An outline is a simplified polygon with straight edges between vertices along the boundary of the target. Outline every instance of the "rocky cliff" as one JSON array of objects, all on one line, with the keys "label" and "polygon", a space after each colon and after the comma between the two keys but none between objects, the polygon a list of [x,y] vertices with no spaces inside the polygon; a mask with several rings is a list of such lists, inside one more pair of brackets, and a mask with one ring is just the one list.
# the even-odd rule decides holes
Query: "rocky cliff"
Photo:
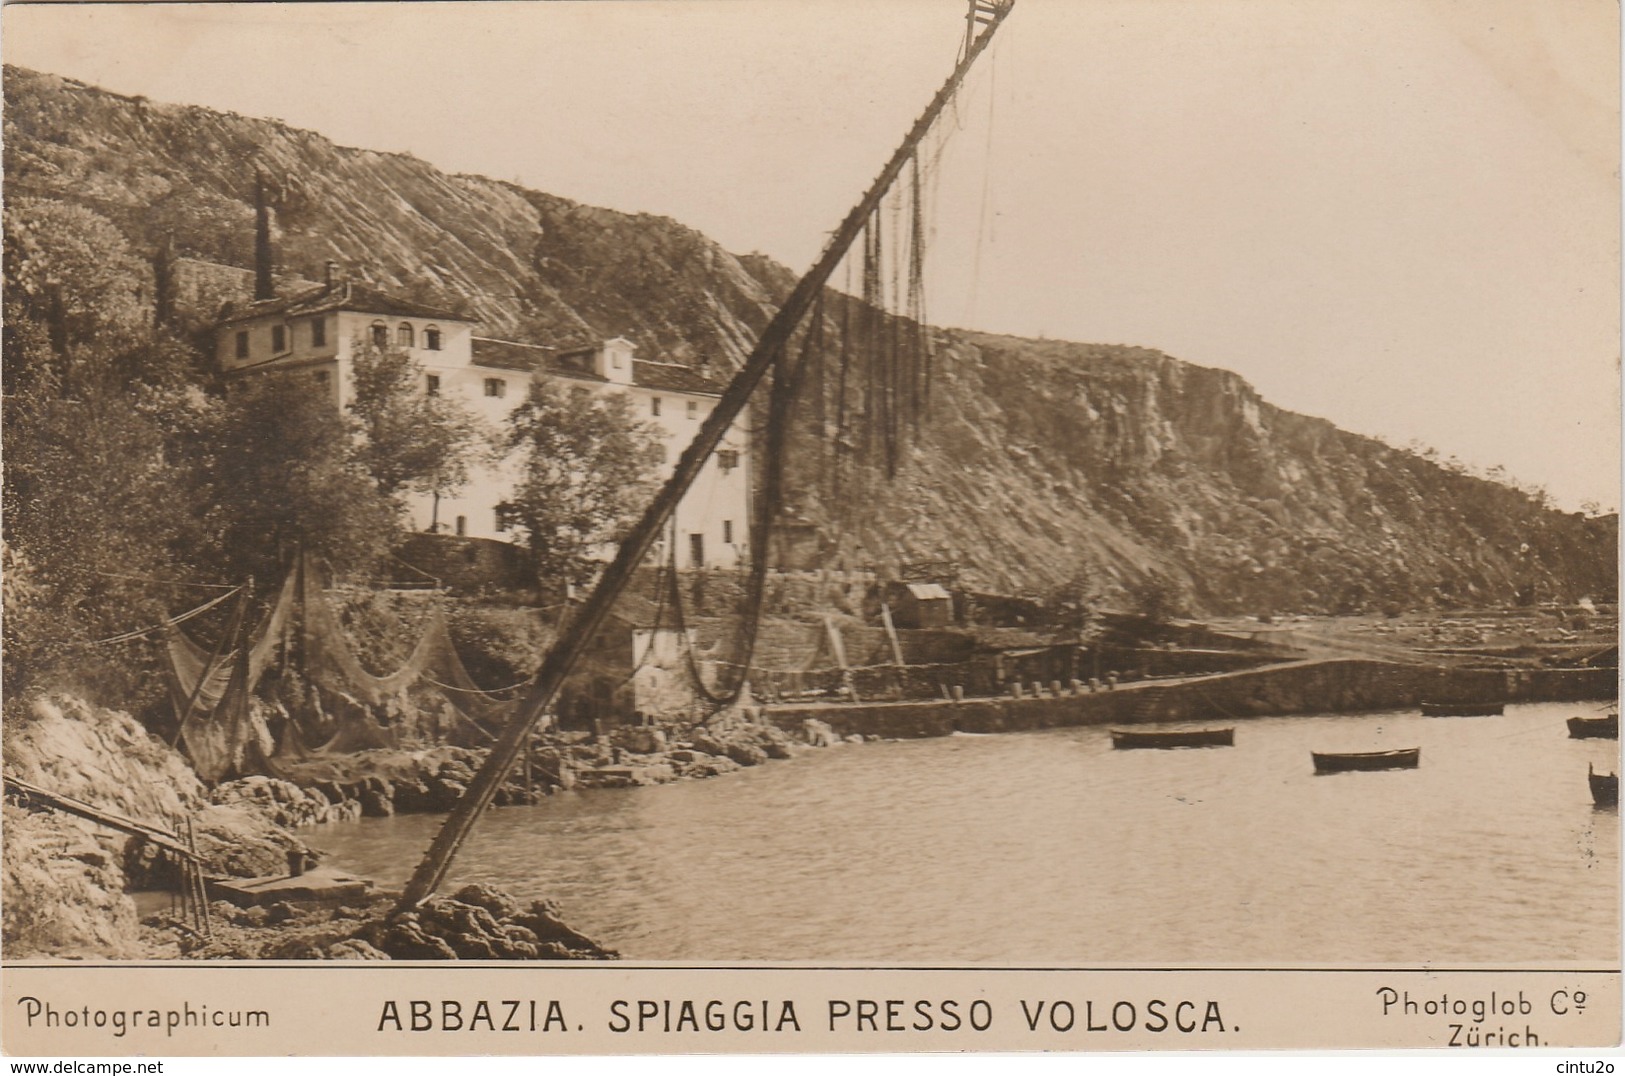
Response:
[{"label": "rocky cliff", "polygon": [[[1589,519],[1544,508],[1538,498],[1269,405],[1235,374],[1194,366],[1151,350],[937,331],[937,373],[929,416],[892,482],[866,469],[835,496],[814,435],[802,427],[792,448],[792,504],[817,529],[827,562],[891,572],[916,561],[954,562],[967,585],[1042,594],[1067,585],[1114,603],[1172,603],[1192,611],[1341,611],[1613,596],[1617,518]],[[597,209],[478,176],[448,175],[413,157],[337,147],[319,135],[269,121],[124,97],[53,76],[6,68],[5,168],[8,200],[71,201],[114,224],[139,262],[170,242],[175,255],[237,269],[183,277],[182,311],[198,327],[251,258],[255,169],[265,173],[275,202],[278,269],[288,277],[319,278],[323,261],[336,258],[375,282],[470,311],[489,333],[566,346],[620,332],[637,342],[643,355],[730,370],[745,354],[794,276],[760,256],[737,257],[673,220]],[[129,288],[151,297],[153,282],[132,277]]]}]

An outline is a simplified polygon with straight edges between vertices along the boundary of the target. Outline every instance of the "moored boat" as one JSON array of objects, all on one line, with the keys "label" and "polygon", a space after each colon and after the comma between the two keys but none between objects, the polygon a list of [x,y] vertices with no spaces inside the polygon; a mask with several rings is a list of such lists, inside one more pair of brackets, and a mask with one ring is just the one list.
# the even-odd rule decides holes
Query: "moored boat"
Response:
[{"label": "moored boat", "polygon": [[1118,749],[1211,747],[1216,746],[1232,746],[1234,731],[1232,727],[1189,730],[1159,730],[1131,731],[1114,729],[1110,730],[1113,746]]},{"label": "moored boat", "polygon": [[1424,716],[1434,716],[1438,717],[1491,716],[1502,715],[1505,705],[1499,702],[1483,703],[1470,702],[1460,703],[1424,702],[1420,703],[1421,711]]},{"label": "moored boat", "polygon": [[1606,716],[1598,718],[1572,717],[1567,720],[1567,725],[1569,736],[1576,739],[1597,738],[1618,740],[1618,713],[1611,713]]},{"label": "moored boat", "polygon": [[1311,752],[1317,774],[1344,772],[1418,768],[1420,748],[1357,753],[1333,753]]},{"label": "moored boat", "polygon": [[1598,806],[1618,806],[1618,774],[1599,774],[1595,772],[1593,766],[1588,763],[1588,780],[1594,804]]}]

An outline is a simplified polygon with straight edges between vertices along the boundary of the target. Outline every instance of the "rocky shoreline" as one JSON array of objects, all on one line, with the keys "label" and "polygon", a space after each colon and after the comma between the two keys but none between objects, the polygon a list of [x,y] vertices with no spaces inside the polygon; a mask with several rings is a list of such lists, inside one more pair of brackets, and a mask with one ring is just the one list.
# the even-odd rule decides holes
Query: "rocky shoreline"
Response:
[{"label": "rocky shoreline", "polygon": [[[811,718],[801,723],[799,737],[760,720],[756,712],[748,710],[727,721],[697,726],[628,726],[596,738],[567,734],[544,735],[498,790],[492,803],[498,807],[533,804],[558,792],[576,789],[636,787],[712,777],[795,755],[802,750],[865,740],[861,734],[839,737],[826,722]],[[279,825],[297,827],[406,813],[446,813],[458,802],[486,757],[485,751],[449,745],[413,750],[371,750],[283,766],[281,778],[254,776],[222,784],[211,793],[216,802],[250,802],[268,813]]]},{"label": "rocky shoreline", "polygon": [[391,913],[398,894],[376,891],[365,899],[332,906],[317,902],[283,902],[243,909],[221,900],[213,903],[208,937],[169,915],[152,916],[141,922],[141,940],[148,956],[193,959],[358,960],[613,960],[619,955],[566,925],[553,904],[539,899],[526,904],[491,886],[469,885],[448,896],[431,898],[416,910],[398,916]]},{"label": "rocky shoreline", "polygon": [[[211,904],[212,937],[202,937],[176,914],[137,916],[130,892],[178,889],[178,866],[150,843],[76,818],[5,803],[4,943],[15,956],[234,959],[606,959],[615,953],[570,929],[546,901],[523,903],[490,887],[470,886],[400,917],[389,915],[396,895],[380,892],[350,902],[288,901],[246,909],[218,899]],[[206,789],[180,755],[123,712],[95,707],[72,695],[49,693],[7,718],[7,772],[118,814],[190,835],[206,876],[231,880],[287,875],[291,862],[316,863],[322,859],[317,830],[325,824],[410,812],[446,812],[461,797],[486,754],[480,750],[448,746],[318,757],[280,768],[281,776],[250,776]],[[635,787],[716,776],[844,741],[820,720],[808,719],[796,737],[745,709],[705,726],[625,727],[601,737],[542,735],[494,798],[498,806],[529,804],[570,789]]]}]

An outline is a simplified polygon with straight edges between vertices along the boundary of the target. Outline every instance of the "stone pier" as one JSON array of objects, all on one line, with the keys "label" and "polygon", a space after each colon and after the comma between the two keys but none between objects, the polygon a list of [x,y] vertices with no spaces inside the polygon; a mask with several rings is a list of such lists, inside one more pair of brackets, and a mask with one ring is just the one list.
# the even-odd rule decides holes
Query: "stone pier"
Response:
[{"label": "stone pier", "polygon": [[863,704],[790,704],[765,707],[764,719],[793,732],[809,717],[828,723],[837,734],[906,738],[942,736],[955,732],[984,733],[1099,724],[1238,720],[1263,716],[1349,712],[1417,707],[1421,701],[1472,702],[1583,701],[1617,697],[1616,669],[1560,669],[1504,670],[1450,668],[1362,659],[1335,659],[1299,661],[1203,677],[1118,684],[1116,690],[1072,695],[1033,695]]}]

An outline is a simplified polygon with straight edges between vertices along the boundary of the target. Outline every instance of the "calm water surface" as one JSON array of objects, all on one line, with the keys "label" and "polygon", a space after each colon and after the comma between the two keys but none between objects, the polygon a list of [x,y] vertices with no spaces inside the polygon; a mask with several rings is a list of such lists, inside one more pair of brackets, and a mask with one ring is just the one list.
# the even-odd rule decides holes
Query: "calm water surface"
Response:
[{"label": "calm water surface", "polygon": [[[558,902],[567,921],[635,960],[1217,964],[1618,961],[1619,951],[1619,818],[1592,806],[1585,776],[1588,761],[1614,773],[1618,743],[1569,740],[1562,722],[1592,706],[1531,703],[1490,718],[1422,718],[1413,711],[1238,721],[1234,748],[1114,752],[1104,727],[844,746],[714,779],[651,788],[563,793],[536,807],[491,810],[458,857],[443,892],[474,880]],[[401,886],[439,826],[439,816],[410,815],[327,827],[310,835],[334,863],[390,886]],[[1379,750],[1420,746],[1419,770],[1315,776],[1309,752]]]}]

